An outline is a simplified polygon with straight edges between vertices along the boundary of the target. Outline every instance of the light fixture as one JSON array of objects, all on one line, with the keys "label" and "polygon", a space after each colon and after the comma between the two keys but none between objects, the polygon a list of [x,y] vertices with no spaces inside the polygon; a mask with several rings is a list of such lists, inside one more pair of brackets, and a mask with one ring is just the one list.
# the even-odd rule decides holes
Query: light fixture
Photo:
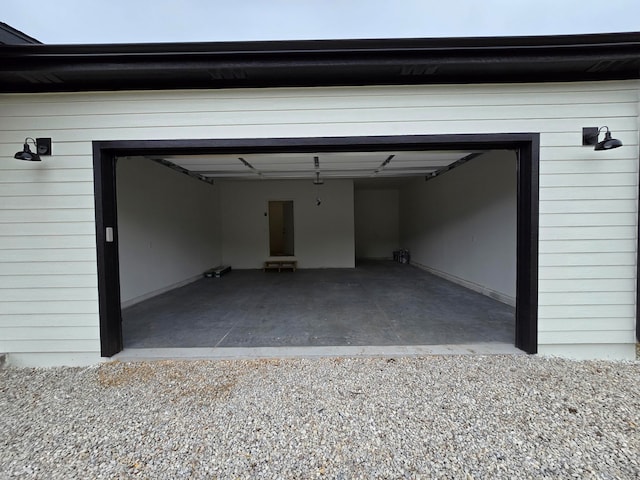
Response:
[{"label": "light fixture", "polygon": [[[22,151],[17,152],[14,156],[15,159],[30,161],[41,161],[40,155],[51,155],[51,138],[40,138],[34,139],[28,136],[25,140]],[[32,152],[29,146],[29,141],[34,144],[37,153]]]},{"label": "light fixture", "polygon": [[[621,141],[612,137],[609,129],[606,125],[602,127],[583,127],[583,146],[588,145],[595,145],[594,150],[599,151],[617,148],[623,145]],[[599,135],[602,130],[606,130],[605,136],[602,141],[598,142]]]}]

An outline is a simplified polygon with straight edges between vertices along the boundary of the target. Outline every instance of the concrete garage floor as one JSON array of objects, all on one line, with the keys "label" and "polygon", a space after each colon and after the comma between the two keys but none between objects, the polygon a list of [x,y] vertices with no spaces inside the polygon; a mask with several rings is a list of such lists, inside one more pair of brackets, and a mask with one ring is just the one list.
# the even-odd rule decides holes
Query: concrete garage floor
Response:
[{"label": "concrete garage floor", "polygon": [[321,269],[278,272],[274,271],[246,270],[233,271],[220,278],[203,279],[186,286],[158,296],[123,310],[123,333],[125,349],[199,348],[204,347],[280,347],[423,345],[498,343],[515,344],[515,310],[511,307],[430,274],[416,267],[387,261],[359,263],[356,269]]}]

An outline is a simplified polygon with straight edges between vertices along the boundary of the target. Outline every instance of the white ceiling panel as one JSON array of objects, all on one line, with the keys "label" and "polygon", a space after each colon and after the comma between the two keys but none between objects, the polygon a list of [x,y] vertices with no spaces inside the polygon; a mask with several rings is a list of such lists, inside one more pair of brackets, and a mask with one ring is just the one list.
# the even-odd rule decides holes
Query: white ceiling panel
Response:
[{"label": "white ceiling panel", "polygon": [[[390,152],[330,152],[308,153],[213,155],[163,156],[162,159],[186,170],[211,178],[229,178],[248,179],[305,178],[314,179],[317,170],[322,178],[361,178],[418,176],[434,172],[477,152],[467,151],[408,151]],[[318,158],[318,170],[314,158]]]}]

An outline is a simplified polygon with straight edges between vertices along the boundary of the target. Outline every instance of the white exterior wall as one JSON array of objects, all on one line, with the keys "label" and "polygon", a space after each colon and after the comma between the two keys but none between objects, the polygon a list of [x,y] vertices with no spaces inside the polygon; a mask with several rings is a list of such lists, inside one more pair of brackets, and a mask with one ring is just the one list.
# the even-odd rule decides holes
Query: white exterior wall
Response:
[{"label": "white exterior wall", "polygon": [[499,151],[486,153],[444,174],[425,182],[423,178],[415,179],[410,186],[401,190],[401,233],[402,245],[411,251],[411,262],[422,267],[433,273],[514,306],[516,295],[517,199],[516,152]]},{"label": "white exterior wall", "polygon": [[[223,263],[234,268],[249,269],[262,268],[264,261],[270,256],[269,245],[269,234],[268,200],[293,200],[294,226],[294,249],[299,268],[352,268],[354,264],[353,180],[328,180],[318,188],[310,180],[254,181],[220,181],[221,194],[222,248]],[[317,193],[322,201],[320,206],[315,205]]]},{"label": "white exterior wall", "polygon": [[[99,360],[99,346],[91,140],[111,140],[385,135],[541,132],[539,314],[539,352],[579,356],[630,358],[634,355],[639,99],[640,82],[634,80],[590,83],[253,89],[202,91],[130,92],[51,94],[0,94],[0,325],[0,350],[9,353],[10,363],[83,363]],[[581,145],[581,127],[608,125],[624,147],[601,153]],[[53,138],[53,156],[34,164],[11,159],[27,136]]]},{"label": "white exterior wall", "polygon": [[123,306],[128,306],[200,278],[203,272],[221,263],[221,238],[219,224],[219,187],[192,178],[147,159],[139,158],[122,158],[117,160],[116,175],[117,179],[118,237],[121,299]]},{"label": "white exterior wall", "polygon": [[375,259],[392,258],[393,251],[400,248],[399,233],[399,191],[394,189],[355,190],[354,206],[355,216],[355,250],[356,258],[364,258]]}]

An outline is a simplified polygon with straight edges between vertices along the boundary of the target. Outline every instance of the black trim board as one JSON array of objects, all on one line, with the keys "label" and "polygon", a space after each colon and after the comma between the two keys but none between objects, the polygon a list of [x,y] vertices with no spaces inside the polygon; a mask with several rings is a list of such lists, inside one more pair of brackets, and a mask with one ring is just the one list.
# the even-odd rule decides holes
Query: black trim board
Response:
[{"label": "black trim board", "polygon": [[[100,330],[101,352],[102,356],[111,356],[122,349],[121,309],[117,234],[116,189],[116,158],[113,152],[102,149],[94,141],[93,148],[94,188],[95,196],[96,228],[98,280],[99,298]],[[113,228],[113,241],[107,243],[106,230],[107,226]]]},{"label": "black trim board", "polygon": [[123,350],[117,238],[117,231],[112,242],[106,242],[105,228],[117,226],[115,171],[117,157],[145,155],[193,154],[302,153],[352,151],[390,151],[482,149],[509,149],[517,151],[517,270],[516,293],[516,346],[528,353],[537,353],[538,333],[538,245],[539,133],[486,134],[383,136],[241,139],[148,140],[93,141],[96,212],[101,349],[102,356],[109,357]]}]

